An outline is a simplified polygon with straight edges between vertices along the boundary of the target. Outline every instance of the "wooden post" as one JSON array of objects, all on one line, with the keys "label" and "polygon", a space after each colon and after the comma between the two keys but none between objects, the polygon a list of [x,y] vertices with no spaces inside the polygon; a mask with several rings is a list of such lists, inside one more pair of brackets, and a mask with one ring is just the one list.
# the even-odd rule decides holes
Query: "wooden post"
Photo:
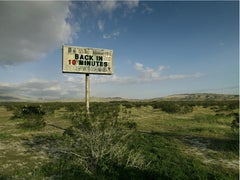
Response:
[{"label": "wooden post", "polygon": [[85,77],[85,96],[86,110],[86,116],[89,117],[90,113],[89,108],[89,104],[90,90],[90,82],[89,84],[90,77],[88,73],[87,73]]}]

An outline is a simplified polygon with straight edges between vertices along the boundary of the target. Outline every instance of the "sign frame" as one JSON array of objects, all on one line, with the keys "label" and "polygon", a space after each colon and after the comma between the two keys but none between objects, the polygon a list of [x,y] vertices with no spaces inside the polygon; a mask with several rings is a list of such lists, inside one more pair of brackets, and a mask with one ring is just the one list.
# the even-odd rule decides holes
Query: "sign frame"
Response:
[{"label": "sign frame", "polygon": [[113,50],[107,49],[93,48],[87,47],[75,46],[63,45],[62,48],[62,72],[65,73],[87,74],[107,75],[111,75],[114,73],[113,58]]}]

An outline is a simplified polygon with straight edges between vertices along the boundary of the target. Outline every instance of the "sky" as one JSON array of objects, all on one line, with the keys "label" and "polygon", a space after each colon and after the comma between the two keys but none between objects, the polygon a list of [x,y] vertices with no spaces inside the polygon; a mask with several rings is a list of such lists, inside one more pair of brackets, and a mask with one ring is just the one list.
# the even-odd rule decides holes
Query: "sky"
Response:
[{"label": "sky", "polygon": [[195,93],[239,94],[239,1],[118,1],[111,0],[109,1],[26,1],[22,2],[0,1],[0,95],[15,95],[39,99],[49,99],[54,100],[68,98],[85,98],[85,74],[62,73],[62,45],[89,47],[113,50],[113,57],[114,75],[98,75],[90,74],[90,97],[118,97],[134,99],[142,99],[160,97],[176,94]]}]

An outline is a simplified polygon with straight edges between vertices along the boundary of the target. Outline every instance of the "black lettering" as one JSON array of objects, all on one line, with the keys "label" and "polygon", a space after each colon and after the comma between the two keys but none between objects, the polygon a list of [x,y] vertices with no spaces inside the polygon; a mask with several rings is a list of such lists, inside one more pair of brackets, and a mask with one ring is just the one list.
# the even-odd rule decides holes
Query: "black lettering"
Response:
[{"label": "black lettering", "polygon": [[79,59],[79,55],[77,54],[75,54],[75,59]]},{"label": "black lettering", "polygon": [[93,56],[91,54],[89,57],[89,60],[93,60]]},{"label": "black lettering", "polygon": [[86,61],[86,65],[90,66],[91,65],[91,61]]},{"label": "black lettering", "polygon": [[96,56],[96,60],[98,61],[102,61],[103,59],[103,57],[101,56]]},{"label": "black lettering", "polygon": [[80,60],[79,63],[79,65],[84,65],[84,61]]},{"label": "black lettering", "polygon": [[103,62],[100,62],[100,66],[103,66]]},{"label": "black lettering", "polygon": [[95,61],[92,61],[92,66],[95,66]]},{"label": "black lettering", "polygon": [[80,60],[83,60],[84,58],[82,54],[80,57]]},{"label": "black lettering", "polygon": [[106,62],[104,62],[104,67],[107,67],[108,65],[108,63]]}]

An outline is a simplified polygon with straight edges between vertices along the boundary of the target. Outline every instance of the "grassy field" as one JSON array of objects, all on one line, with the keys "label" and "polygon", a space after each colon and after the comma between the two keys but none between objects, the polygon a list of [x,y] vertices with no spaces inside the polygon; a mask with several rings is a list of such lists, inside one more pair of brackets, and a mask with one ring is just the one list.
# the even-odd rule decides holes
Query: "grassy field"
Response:
[{"label": "grassy field", "polygon": [[[41,107],[45,107],[45,113],[44,118],[46,125],[44,128],[36,130],[22,128],[23,118],[19,117],[13,118],[16,114],[16,107],[22,107],[25,103],[9,103],[0,105],[0,179],[106,179],[194,179],[239,179],[239,131],[231,128],[231,124],[234,119],[233,113],[238,113],[239,109],[235,106],[228,108],[229,104],[214,103],[206,106],[201,103],[195,103],[188,112],[165,112],[163,108],[152,105],[157,102],[138,103],[118,102],[112,103],[106,102],[90,104],[94,107],[91,110],[92,114],[101,114],[105,107],[105,112],[110,113],[108,116],[100,116],[100,120],[114,116],[110,112],[115,111],[109,107],[120,107],[117,116],[119,121],[126,119],[132,124],[136,124],[136,127],[129,137],[127,147],[129,150],[128,156],[133,152],[138,152],[142,155],[147,166],[125,166],[113,163],[109,165],[108,163],[97,165],[97,170],[89,173],[77,164],[66,164],[71,161],[65,156],[57,155],[56,150],[64,140],[64,135],[69,127],[73,126],[72,118],[74,113],[78,113],[82,111],[83,104],[72,103],[42,103]],[[186,106],[180,103],[179,107]],[[57,104],[56,108],[50,109]],[[171,102],[176,104],[179,102]]]},{"label": "grassy field", "polygon": [[194,108],[193,112],[184,115],[178,114],[169,114],[157,109],[157,111],[150,106],[147,107],[135,108],[132,109],[132,113],[135,121],[138,125],[139,131],[150,133],[159,134],[159,136],[169,139],[175,143],[180,147],[181,151],[200,160],[207,165],[213,164],[221,166],[227,168],[238,169],[239,165],[238,160],[238,151],[234,151],[234,145],[232,150],[228,151],[229,142],[231,145],[231,137],[232,131],[230,127],[232,121],[232,117],[216,117],[214,111],[208,108],[198,107]]}]

